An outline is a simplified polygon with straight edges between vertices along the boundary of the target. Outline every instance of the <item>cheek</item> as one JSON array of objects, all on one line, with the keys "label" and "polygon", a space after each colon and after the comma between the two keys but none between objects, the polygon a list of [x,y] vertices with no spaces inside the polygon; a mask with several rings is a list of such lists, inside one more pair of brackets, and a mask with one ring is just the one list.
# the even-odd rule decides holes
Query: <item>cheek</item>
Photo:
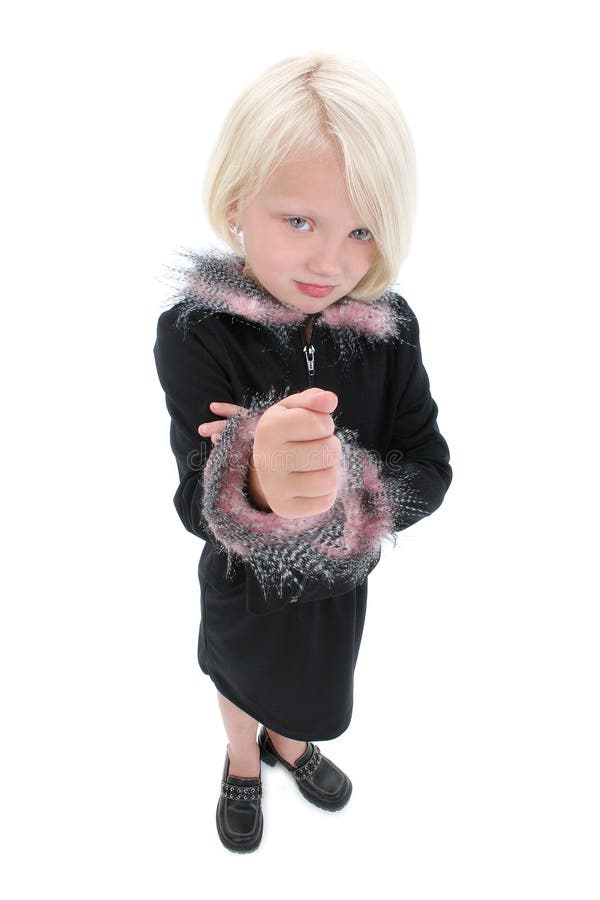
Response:
[{"label": "cheek", "polygon": [[368,241],[369,245],[367,256],[368,256],[370,266],[375,260],[377,255],[377,245],[374,240]]},{"label": "cheek", "polygon": [[368,272],[375,261],[377,253],[377,247],[369,241],[369,246],[363,249],[360,261],[357,262],[357,271],[361,272],[361,277]]},{"label": "cheek", "polygon": [[280,231],[273,230],[268,245],[268,256],[272,271],[278,273],[287,278],[289,274],[289,269],[295,269],[299,266],[303,266],[304,257],[302,248],[299,241],[294,243],[290,242]]},{"label": "cheek", "polygon": [[275,228],[266,228],[259,234],[253,234],[252,246],[247,245],[248,255],[254,262],[254,266],[259,274],[268,280],[287,279],[289,273],[289,269],[293,262],[290,258],[289,248]]},{"label": "cheek", "polygon": [[268,222],[262,229],[258,238],[255,242],[260,249],[264,259],[271,260],[276,267],[277,262],[286,251],[286,244],[281,232],[273,222]]}]

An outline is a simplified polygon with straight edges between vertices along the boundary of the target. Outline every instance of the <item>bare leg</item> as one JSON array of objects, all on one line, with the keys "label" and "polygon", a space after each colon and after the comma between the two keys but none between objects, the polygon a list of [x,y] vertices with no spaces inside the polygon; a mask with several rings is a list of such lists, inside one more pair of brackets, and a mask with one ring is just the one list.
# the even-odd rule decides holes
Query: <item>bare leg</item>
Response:
[{"label": "bare leg", "polygon": [[258,722],[239,708],[217,691],[217,697],[228,741],[229,767],[229,775],[254,778],[260,775],[260,755],[256,737]]},{"label": "bare leg", "polygon": [[282,736],[268,728],[267,731],[275,748],[279,755],[292,765],[295,765],[298,758],[306,752],[308,744],[304,741],[298,741]]}]

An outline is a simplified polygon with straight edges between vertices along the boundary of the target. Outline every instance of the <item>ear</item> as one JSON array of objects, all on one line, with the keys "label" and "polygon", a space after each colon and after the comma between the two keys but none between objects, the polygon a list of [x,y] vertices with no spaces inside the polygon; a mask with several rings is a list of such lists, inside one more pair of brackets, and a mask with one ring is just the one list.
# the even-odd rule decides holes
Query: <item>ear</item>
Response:
[{"label": "ear", "polygon": [[238,214],[238,204],[236,203],[228,207],[226,214],[226,219],[229,226],[231,230],[239,228]]}]

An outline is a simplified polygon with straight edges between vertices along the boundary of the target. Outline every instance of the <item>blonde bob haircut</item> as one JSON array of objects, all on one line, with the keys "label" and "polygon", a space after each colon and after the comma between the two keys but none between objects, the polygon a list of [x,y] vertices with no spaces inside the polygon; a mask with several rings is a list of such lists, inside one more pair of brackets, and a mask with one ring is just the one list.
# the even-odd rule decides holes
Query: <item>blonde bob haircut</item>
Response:
[{"label": "blonde bob haircut", "polygon": [[236,101],[227,116],[208,164],[203,193],[205,212],[214,231],[236,254],[241,255],[238,240],[231,230],[232,212],[257,196],[277,167],[285,162],[331,146],[337,151],[344,173],[348,198],[357,215],[372,234],[377,248],[374,263],[352,292],[350,297],[367,302],[375,299],[389,289],[409,251],[416,205],[416,179],[414,146],[407,124],[391,90],[379,77],[355,60],[319,51],[313,51],[304,56],[288,57],[271,66],[250,84]]}]

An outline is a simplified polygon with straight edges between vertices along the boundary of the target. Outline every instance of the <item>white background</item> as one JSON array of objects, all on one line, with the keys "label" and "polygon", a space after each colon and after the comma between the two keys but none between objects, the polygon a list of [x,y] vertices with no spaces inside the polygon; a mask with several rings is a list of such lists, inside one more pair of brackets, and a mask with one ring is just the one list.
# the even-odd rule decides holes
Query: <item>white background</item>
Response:
[{"label": "white background", "polygon": [[[2,669],[2,893],[4,897],[123,898],[390,896],[412,899],[598,898],[599,808],[597,517],[597,338],[599,214],[598,34],[592,2],[248,3],[121,3],[22,3],[2,23],[2,326],[4,558],[0,662]],[[200,598],[196,570],[202,542],[184,530],[172,504],[178,476],[168,441],[168,417],[152,356],[157,320],[168,296],[162,277],[178,247],[215,242],[200,208],[203,170],[223,117],[248,81],[277,59],[317,48],[358,58],[392,86],[411,129],[417,152],[419,191],[414,245],[397,283],[419,318],[423,353],[455,477],[440,511],[400,535],[370,578],[369,610],[356,673],[354,719],[342,737],[319,745],[354,781],[352,802],[336,815],[307,804],[283,769],[263,767],[265,831],[259,850],[247,856],[231,854],[218,841],[214,820],[226,744],[214,687],[195,661]]]}]

